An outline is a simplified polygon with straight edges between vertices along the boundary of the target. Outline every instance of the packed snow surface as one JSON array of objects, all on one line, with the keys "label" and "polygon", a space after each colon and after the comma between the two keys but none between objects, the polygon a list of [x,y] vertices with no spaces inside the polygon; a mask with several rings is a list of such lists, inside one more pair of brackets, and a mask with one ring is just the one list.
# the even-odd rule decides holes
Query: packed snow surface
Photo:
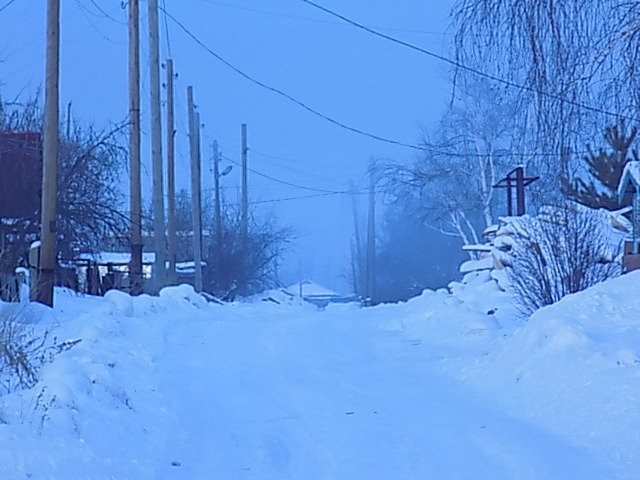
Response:
[{"label": "packed snow surface", "polygon": [[103,298],[78,296],[58,290],[55,311],[29,304],[25,318],[38,328],[54,327],[59,339],[82,339],[77,346],[61,354],[41,372],[41,382],[33,389],[0,396],[0,479],[492,479],[640,479],[640,273],[626,275],[570,297],[525,319],[518,316],[509,296],[497,289],[488,272],[481,272],[461,284],[451,284],[452,293],[428,291],[408,303],[362,309],[355,305],[331,305],[321,312],[308,304],[257,301],[219,305],[208,303],[188,286],[166,288],[159,297],[132,297],[112,290]]}]

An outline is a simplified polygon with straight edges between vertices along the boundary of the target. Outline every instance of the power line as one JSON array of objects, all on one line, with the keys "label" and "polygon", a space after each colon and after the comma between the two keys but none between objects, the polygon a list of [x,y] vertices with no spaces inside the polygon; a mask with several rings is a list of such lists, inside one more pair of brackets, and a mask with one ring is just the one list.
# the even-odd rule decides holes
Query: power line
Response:
[{"label": "power line", "polygon": [[[256,79],[235,66],[220,55],[215,52],[194,35],[190,30],[163,7],[159,7],[161,11],[177,25],[194,41],[215,58],[242,77],[251,82],[271,92],[281,96],[301,107],[314,115],[348,131],[386,143],[434,154],[460,158],[470,157],[479,158],[489,156],[485,154],[450,152],[436,149],[432,147],[412,144],[387,138],[367,132],[358,128],[350,126],[327,115],[326,115],[279,89],[268,85]],[[491,156],[498,157],[553,157],[560,155],[557,153],[542,153],[532,152],[528,153],[510,152],[494,153]],[[442,59],[455,63],[443,56]]]},{"label": "power line", "polygon": [[[346,182],[341,181],[331,178],[312,173],[291,167],[287,165],[283,165],[278,162],[273,162],[281,167],[294,172],[307,176],[314,177],[331,182],[338,183],[346,184]],[[296,163],[297,161],[292,159],[279,156],[258,151],[252,148],[249,150],[253,153],[265,158],[273,160],[279,160],[287,162]]]},{"label": "power line", "polygon": [[165,14],[164,22],[165,26],[166,40],[168,57],[172,59],[171,48],[171,44],[169,31],[167,18],[166,9],[165,11],[166,5],[166,0],[163,0],[163,10]]},{"label": "power line", "polygon": [[289,197],[267,200],[253,201],[248,203],[251,205],[257,204],[272,203],[291,201],[298,200],[313,198],[329,196],[334,195],[344,194],[346,192],[324,192],[326,193],[321,193],[302,196],[294,197]]},{"label": "power line", "polygon": [[638,120],[634,118],[577,102],[563,97],[559,95],[543,91],[533,87],[517,83],[482,71],[456,61],[449,58],[380,32],[348,18],[342,15],[316,3],[311,0],[301,0],[304,2],[328,14],[340,19],[349,24],[376,36],[416,51],[449,64],[455,67],[475,74],[510,87],[524,90],[551,98],[583,109],[589,111],[619,118],[623,118],[637,122]]},{"label": "power line", "polygon": [[[254,201],[249,202],[250,205],[282,202],[300,200],[313,198],[330,196],[334,195],[351,194],[361,195],[365,194],[369,194],[369,190],[357,191],[331,192],[313,194],[301,196],[280,198],[275,199]],[[240,206],[240,203],[233,203],[231,204],[225,204],[225,206]],[[374,193],[386,193],[385,191],[379,190]]]},{"label": "power line", "polygon": [[[208,3],[215,4],[232,8],[269,15],[292,19],[318,23],[345,26],[343,22],[332,21],[300,16],[265,10],[258,9],[237,5],[227,3],[214,0],[204,0]],[[428,34],[446,36],[447,32],[443,32],[424,30],[419,30],[378,26],[377,29],[409,33]]]},{"label": "power line", "polygon": [[126,42],[121,42],[115,41],[106,35],[96,26],[88,15],[89,14],[96,16],[100,16],[92,12],[79,0],[75,0],[82,14],[90,25],[95,31],[97,33],[107,41],[117,45],[126,45]]},{"label": "power line", "polygon": [[[262,173],[251,168],[246,168],[251,172],[262,177],[278,183],[297,188],[311,191],[320,192],[326,194],[334,194],[353,193],[349,190],[340,191],[334,190],[319,189],[315,188],[292,183],[278,179]],[[240,163],[222,154],[221,157],[237,166],[240,166]]]},{"label": "power line", "polygon": [[161,7],[159,8],[191,38],[206,51],[228,67],[249,81],[261,87],[279,95],[287,99],[313,114],[333,124],[350,131],[383,142],[422,151],[428,150],[423,147],[407,143],[386,138],[362,130],[348,125],[322,113],[279,89],[268,85],[254,78],[238,68],[208,47],[199,39],[185,26],[165,9]]},{"label": "power line", "polygon": [[120,21],[115,18],[100,7],[98,3],[94,0],[90,0],[91,3],[101,12],[102,16],[113,21],[114,22],[121,25],[127,25],[127,22]]},{"label": "power line", "polygon": [[0,7],[0,12],[4,11],[7,8],[14,3],[15,3],[16,0],[9,0],[4,6]]}]

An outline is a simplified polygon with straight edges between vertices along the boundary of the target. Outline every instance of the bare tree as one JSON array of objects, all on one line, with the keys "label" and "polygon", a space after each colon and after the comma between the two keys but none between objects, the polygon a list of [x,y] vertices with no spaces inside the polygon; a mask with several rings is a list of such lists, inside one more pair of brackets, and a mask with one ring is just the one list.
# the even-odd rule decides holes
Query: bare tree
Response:
[{"label": "bare tree", "polygon": [[[77,251],[96,251],[105,236],[123,237],[128,224],[120,188],[126,160],[126,151],[120,141],[126,125],[120,124],[101,131],[76,125],[71,131],[69,136],[61,133],[61,140],[58,163],[58,214],[56,220],[56,229],[58,233],[58,257],[69,258]],[[35,210],[29,218],[4,219],[5,233],[0,261],[3,269],[10,271],[19,263],[26,260],[24,256],[29,245],[36,237],[39,230],[39,212]],[[38,132],[42,131],[42,114],[38,101],[34,99],[23,104],[0,102],[0,131],[13,133]]]},{"label": "bare tree", "polygon": [[512,290],[524,313],[528,314],[542,307],[556,302],[565,296],[585,289],[607,279],[620,275],[621,267],[618,260],[619,246],[612,237],[610,225],[603,212],[590,210],[575,204],[568,204],[561,208],[548,208],[541,214],[535,217],[525,216],[513,221],[503,229],[503,235],[510,235],[511,241],[502,243],[504,252],[502,262],[505,266]]},{"label": "bare tree", "polygon": [[530,159],[511,154],[520,140],[513,135],[516,116],[514,100],[505,89],[481,80],[469,80],[456,93],[454,101],[442,119],[435,134],[425,141],[427,154],[410,166],[386,165],[383,169],[390,188],[398,197],[413,197],[409,204],[420,205],[421,214],[426,223],[446,234],[458,237],[464,245],[479,243],[482,231],[496,222],[499,205],[504,203],[502,198],[497,198],[494,186],[501,177],[518,164],[527,163]]},{"label": "bare tree", "polygon": [[[512,89],[519,97],[520,135],[531,137],[531,146],[539,153],[553,154],[539,159],[548,166],[545,177],[556,178],[555,190],[559,192],[563,178],[569,178],[573,160],[580,159],[581,155],[574,156],[589,139],[594,137],[601,125],[615,121],[614,116],[636,115],[640,103],[640,91],[637,71],[640,58],[640,3],[636,1],[616,0],[535,0],[458,0],[454,10],[456,33],[456,59],[461,63],[525,87]],[[459,78],[474,74],[458,69]]]},{"label": "bare tree", "polygon": [[247,255],[243,247],[241,232],[241,219],[240,210],[233,208],[226,208],[223,215],[221,245],[216,244],[215,239],[211,239],[205,257],[207,264],[204,270],[204,289],[225,299],[232,299],[238,295],[249,295],[278,285],[278,268],[286,246],[293,236],[290,229],[277,227],[274,219],[259,221],[250,215]]},{"label": "bare tree", "polygon": [[[292,238],[291,229],[279,227],[273,217],[258,219],[254,214],[250,215],[249,230],[249,254],[245,255],[242,247],[240,227],[240,210],[235,206],[225,206],[222,210],[222,221],[221,244],[216,244],[215,225],[212,200],[204,199],[202,216],[204,228],[212,233],[203,243],[203,259],[206,264],[203,269],[203,284],[204,290],[224,299],[231,299],[239,295],[249,295],[278,285],[278,267],[286,246]],[[193,245],[192,201],[188,191],[180,190],[176,196],[176,215],[178,223],[177,227],[179,235],[178,261],[193,260]],[[152,222],[147,223],[152,227]]]}]

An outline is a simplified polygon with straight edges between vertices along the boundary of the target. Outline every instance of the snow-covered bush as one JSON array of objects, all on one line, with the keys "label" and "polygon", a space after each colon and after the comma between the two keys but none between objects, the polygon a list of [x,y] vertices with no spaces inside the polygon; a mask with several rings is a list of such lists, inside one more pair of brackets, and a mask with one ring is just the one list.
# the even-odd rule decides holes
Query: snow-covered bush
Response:
[{"label": "snow-covered bush", "polygon": [[620,250],[619,240],[614,235],[607,216],[601,211],[594,211],[571,203],[561,208],[546,208],[536,217],[527,216],[512,220],[505,228],[509,241],[503,241],[500,246],[504,254],[499,260],[505,267],[511,289],[524,313],[530,313],[546,305],[552,304],[569,294],[578,292],[605,280],[622,274],[618,257]]},{"label": "snow-covered bush", "polygon": [[29,321],[29,315],[24,305],[7,304],[0,308],[0,395],[35,386],[38,381],[38,372],[43,365],[52,361],[56,355],[71,348],[81,340],[76,340],[59,343],[56,337],[51,337],[51,333],[48,329],[41,331]]}]

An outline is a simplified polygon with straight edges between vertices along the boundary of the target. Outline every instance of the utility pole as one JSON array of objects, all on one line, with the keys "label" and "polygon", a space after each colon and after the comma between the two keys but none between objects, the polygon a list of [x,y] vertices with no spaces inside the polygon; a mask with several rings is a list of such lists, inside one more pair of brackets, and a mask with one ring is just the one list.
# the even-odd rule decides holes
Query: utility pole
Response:
[{"label": "utility pole", "polygon": [[199,114],[195,112],[195,108],[193,98],[193,87],[189,86],[187,91],[188,103],[189,136],[190,144],[191,174],[192,205],[193,227],[193,245],[195,277],[195,290],[198,292],[202,291],[202,247],[201,243],[202,239],[201,214],[201,180],[200,165],[201,161],[200,156],[200,136],[199,132],[200,128]]},{"label": "utility pole", "polygon": [[140,129],[140,77],[139,32],[139,0],[129,0],[129,132],[130,176],[130,214],[131,218],[130,231],[131,256],[129,277],[130,281],[130,294],[139,295],[143,290],[142,267],[142,256],[143,246],[141,228],[141,192]]},{"label": "utility pole", "polygon": [[215,238],[216,252],[218,253],[220,250],[222,242],[222,230],[221,207],[220,185],[219,184],[220,179],[219,166],[219,159],[220,161],[218,142],[214,141],[212,146],[213,150],[214,176],[215,214]]},{"label": "utility pole", "polygon": [[169,268],[168,276],[171,283],[177,282],[176,271],[176,252],[177,248],[176,229],[175,192],[175,141],[174,118],[174,81],[173,60],[167,59],[166,64],[167,112],[167,162],[168,194],[167,198],[168,206],[168,220],[167,224],[168,236]]},{"label": "utility pole", "polygon": [[368,222],[367,247],[367,266],[366,271],[367,275],[366,282],[366,287],[367,302],[370,304],[374,303],[376,291],[375,258],[376,253],[375,232],[375,175],[373,161],[370,167],[370,182],[369,199]]},{"label": "utility pole", "polygon": [[241,205],[241,235],[243,254],[244,259],[246,260],[248,252],[248,191],[247,154],[248,150],[247,145],[247,125],[242,123],[242,182]]},{"label": "utility pole", "polygon": [[354,244],[352,244],[351,252],[352,256],[352,267],[354,279],[354,293],[359,296],[367,296],[366,288],[362,288],[366,282],[366,278],[364,278],[363,263],[364,258],[362,250],[363,248],[363,244],[361,238],[360,220],[358,210],[356,189],[352,180],[350,186],[352,201],[352,205],[354,225]]},{"label": "utility pole", "polygon": [[149,38],[150,84],[151,119],[152,172],[153,178],[153,199],[155,254],[154,272],[155,288],[158,291],[166,285],[166,258],[163,185],[162,150],[161,125],[159,45],[158,0],[149,0]]},{"label": "utility pole", "polygon": [[60,38],[60,0],[47,0],[47,22],[45,100],[42,191],[41,216],[41,246],[39,268],[37,302],[53,307],[53,291],[55,276],[56,254],[56,228],[55,224],[56,214],[57,188],[57,166],[59,142],[59,60]]}]

